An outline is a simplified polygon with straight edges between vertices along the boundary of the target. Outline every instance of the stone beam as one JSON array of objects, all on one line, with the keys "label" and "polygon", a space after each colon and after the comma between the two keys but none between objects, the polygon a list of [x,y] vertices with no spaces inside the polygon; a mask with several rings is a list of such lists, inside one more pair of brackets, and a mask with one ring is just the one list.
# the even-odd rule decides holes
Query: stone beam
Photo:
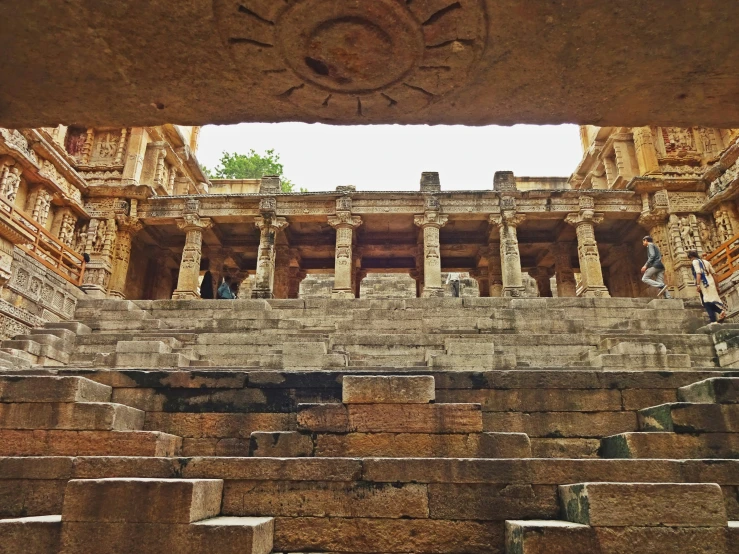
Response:
[{"label": "stone beam", "polygon": [[47,126],[70,122],[92,126],[150,126],[167,122],[186,124],[293,121],[344,123],[512,124],[573,122],[607,125],[739,126],[739,72],[739,49],[734,48],[739,11],[726,9],[726,0],[651,0],[648,5],[630,0],[560,2],[507,0],[345,2],[340,0],[304,0],[288,2],[257,0],[181,0],[174,9],[172,0],[134,0],[124,3],[72,0],[57,2],[6,1],[7,17],[0,18],[3,47],[0,126],[15,128]]}]

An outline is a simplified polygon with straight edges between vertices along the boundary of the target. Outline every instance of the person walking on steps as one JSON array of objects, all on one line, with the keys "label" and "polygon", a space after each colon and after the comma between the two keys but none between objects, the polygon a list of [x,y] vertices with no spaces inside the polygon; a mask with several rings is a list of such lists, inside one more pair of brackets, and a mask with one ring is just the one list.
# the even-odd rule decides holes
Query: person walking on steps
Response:
[{"label": "person walking on steps", "polygon": [[662,262],[661,253],[658,247],[654,242],[652,236],[645,236],[642,241],[647,250],[647,260],[645,264],[641,269],[643,282],[648,285],[659,289],[658,296],[663,296],[668,299],[671,297],[664,281],[665,268]]},{"label": "person walking on steps", "polygon": [[715,271],[710,262],[701,259],[697,251],[689,251],[688,257],[691,262],[691,269],[696,283],[696,287],[702,303],[708,315],[711,322],[721,322],[726,317],[726,313],[724,305],[719,295],[715,279]]}]

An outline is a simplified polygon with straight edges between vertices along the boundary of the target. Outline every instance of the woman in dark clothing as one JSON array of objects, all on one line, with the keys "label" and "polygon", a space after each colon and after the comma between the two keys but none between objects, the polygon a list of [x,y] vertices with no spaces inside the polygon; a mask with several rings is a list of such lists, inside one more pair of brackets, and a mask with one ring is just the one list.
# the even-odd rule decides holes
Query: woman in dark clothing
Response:
[{"label": "woman in dark clothing", "polygon": [[212,275],[210,271],[206,271],[203,277],[200,288],[200,294],[202,299],[214,299],[214,286],[213,279]]}]

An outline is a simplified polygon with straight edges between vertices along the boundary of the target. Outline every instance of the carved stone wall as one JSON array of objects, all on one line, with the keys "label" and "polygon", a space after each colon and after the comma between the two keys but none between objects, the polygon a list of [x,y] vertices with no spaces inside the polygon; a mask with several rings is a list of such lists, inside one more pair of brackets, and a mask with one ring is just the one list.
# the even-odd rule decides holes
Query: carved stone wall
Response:
[{"label": "carved stone wall", "polygon": [[42,265],[19,249],[15,248],[13,253],[12,274],[7,284],[0,293],[2,299],[16,307],[20,310],[19,314],[24,315],[25,319],[20,319],[21,323],[31,325],[39,325],[43,320],[50,321],[67,320],[72,318],[79,298],[84,296],[83,292]]}]

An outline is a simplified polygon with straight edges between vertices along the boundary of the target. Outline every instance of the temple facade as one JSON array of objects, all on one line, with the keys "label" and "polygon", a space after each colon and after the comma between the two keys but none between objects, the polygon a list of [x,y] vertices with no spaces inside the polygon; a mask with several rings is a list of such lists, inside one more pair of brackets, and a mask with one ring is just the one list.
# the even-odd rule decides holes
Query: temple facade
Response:
[{"label": "temple facade", "polygon": [[199,298],[203,272],[211,271],[217,284],[226,274],[241,285],[242,298],[298,298],[305,276],[312,275],[310,290],[322,290],[321,279],[331,281],[325,293],[337,298],[359,298],[364,278],[373,274],[372,291],[389,274],[401,274],[415,282],[415,297],[437,297],[450,294],[443,274],[453,272],[471,276],[478,286],[465,289],[481,296],[640,297],[654,295],[639,279],[645,256],[641,238],[650,233],[664,254],[667,282],[674,296],[687,298],[695,295],[687,252],[694,249],[715,263],[731,310],[738,306],[733,261],[739,228],[736,191],[739,186],[737,129],[581,127],[583,158],[570,178],[523,178],[508,172],[496,172],[489,190],[445,191],[437,173],[423,173],[418,190],[405,192],[364,192],[348,186],[325,192],[282,194],[278,177],[257,180],[208,180],[195,158],[199,128],[169,125],[149,128],[105,129],[64,127],[23,130],[0,129],[0,312],[3,336],[14,336],[45,321],[71,318],[78,299],[84,296],[142,300]]}]

